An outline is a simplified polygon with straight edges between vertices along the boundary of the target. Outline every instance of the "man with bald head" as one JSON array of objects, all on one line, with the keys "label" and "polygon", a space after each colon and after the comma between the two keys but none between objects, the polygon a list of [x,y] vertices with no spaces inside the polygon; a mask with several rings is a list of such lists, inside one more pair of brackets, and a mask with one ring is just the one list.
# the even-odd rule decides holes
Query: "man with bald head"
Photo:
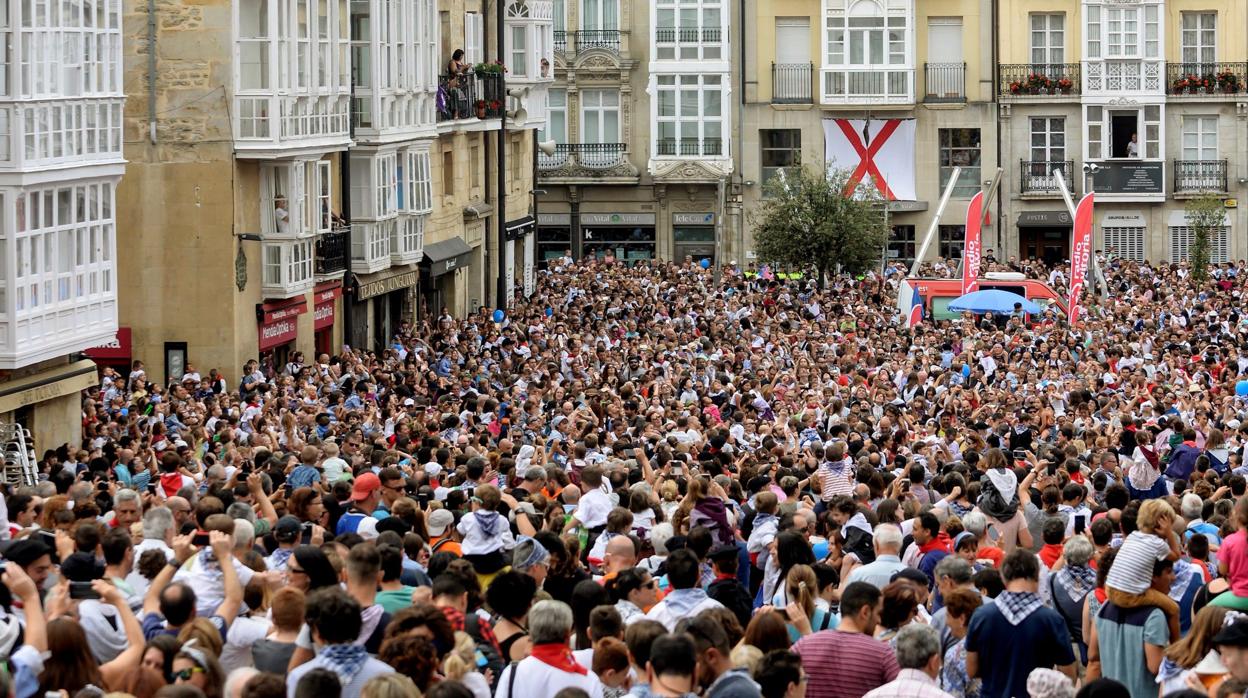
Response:
[{"label": "man with bald head", "polygon": [[173,515],[174,525],[173,529],[175,534],[182,532],[184,526],[192,521],[192,517],[193,509],[191,504],[186,498],[179,496],[175,496],[167,498],[165,505],[169,508]]},{"label": "man with bald head", "polygon": [[637,548],[631,537],[627,535],[615,535],[607,543],[606,550],[603,560],[604,575],[598,581],[604,585],[624,570],[637,566]]}]

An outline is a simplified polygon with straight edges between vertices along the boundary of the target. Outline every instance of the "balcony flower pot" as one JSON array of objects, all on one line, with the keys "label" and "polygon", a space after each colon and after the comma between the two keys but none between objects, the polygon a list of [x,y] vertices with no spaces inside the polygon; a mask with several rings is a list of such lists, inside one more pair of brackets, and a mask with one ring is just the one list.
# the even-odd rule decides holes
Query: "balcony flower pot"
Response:
[{"label": "balcony flower pot", "polygon": [[478,100],[475,105],[476,113],[476,117],[479,119],[485,119],[486,117],[487,104],[485,100]]},{"label": "balcony flower pot", "polygon": [[1228,71],[1224,71],[1219,73],[1215,76],[1216,82],[1220,90],[1225,93],[1234,93],[1239,91],[1240,87],[1240,79],[1235,73]]},{"label": "balcony flower pot", "polygon": [[1071,94],[1073,90],[1073,82],[1068,78],[1062,78],[1056,81],[1057,93],[1065,95]]}]

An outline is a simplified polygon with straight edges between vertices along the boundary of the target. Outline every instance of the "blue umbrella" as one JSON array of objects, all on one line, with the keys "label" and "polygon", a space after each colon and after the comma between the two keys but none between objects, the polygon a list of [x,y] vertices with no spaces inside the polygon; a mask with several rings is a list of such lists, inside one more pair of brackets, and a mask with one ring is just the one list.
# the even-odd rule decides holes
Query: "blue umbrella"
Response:
[{"label": "blue umbrella", "polygon": [[1020,304],[1023,311],[1030,314],[1039,314],[1043,311],[1037,304],[1020,295],[1002,290],[991,289],[973,292],[962,296],[949,303],[948,310],[957,312],[988,313],[1008,314],[1014,311],[1015,304]]}]

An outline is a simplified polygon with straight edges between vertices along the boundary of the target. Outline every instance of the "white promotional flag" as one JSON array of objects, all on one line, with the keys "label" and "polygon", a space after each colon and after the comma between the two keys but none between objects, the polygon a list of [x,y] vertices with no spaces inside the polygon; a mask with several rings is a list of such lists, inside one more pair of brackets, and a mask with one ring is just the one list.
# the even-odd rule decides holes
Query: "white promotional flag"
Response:
[{"label": "white promotional flag", "polygon": [[824,119],[826,147],[825,152],[826,165],[830,168],[846,169],[851,172],[849,186],[854,189],[862,182],[873,182],[886,200],[916,200],[915,173],[915,147],[916,121],[912,119]]}]

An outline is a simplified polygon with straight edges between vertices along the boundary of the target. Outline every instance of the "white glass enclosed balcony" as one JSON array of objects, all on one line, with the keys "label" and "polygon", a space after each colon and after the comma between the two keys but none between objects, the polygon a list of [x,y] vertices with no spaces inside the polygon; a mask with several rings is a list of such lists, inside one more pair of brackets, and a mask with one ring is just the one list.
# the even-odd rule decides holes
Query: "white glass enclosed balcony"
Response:
[{"label": "white glass enclosed balcony", "polygon": [[0,187],[0,369],[17,368],[98,345],[112,338],[117,330],[116,285],[116,230],[114,212],[116,177],[60,182],[27,190]]},{"label": "white glass enclosed balcony", "polygon": [[300,153],[342,149],[350,144],[350,38],[347,0],[240,0],[231,4],[235,21],[234,120],[235,148],[240,157],[270,158]]},{"label": "white glass enclosed balcony", "polygon": [[355,92],[351,110],[357,141],[365,143],[382,143],[436,134],[438,75],[441,65],[438,42],[440,28],[436,0],[350,0],[351,79]]}]

